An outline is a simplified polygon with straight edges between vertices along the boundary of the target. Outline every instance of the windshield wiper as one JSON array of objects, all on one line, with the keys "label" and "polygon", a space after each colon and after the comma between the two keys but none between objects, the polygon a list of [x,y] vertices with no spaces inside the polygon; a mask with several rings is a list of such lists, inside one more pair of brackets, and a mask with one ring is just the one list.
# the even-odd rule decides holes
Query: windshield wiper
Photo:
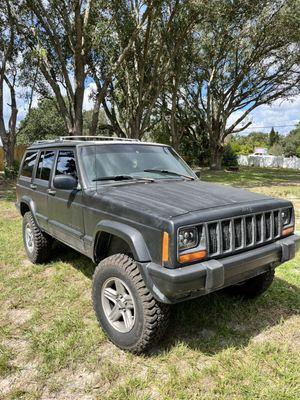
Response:
[{"label": "windshield wiper", "polygon": [[116,181],[135,180],[140,180],[150,182],[154,182],[154,179],[150,178],[142,177],[137,177],[129,175],[115,175],[113,176],[109,176],[99,177],[92,180],[93,181],[110,181],[108,180]]},{"label": "windshield wiper", "polygon": [[181,174],[176,172],[163,169],[145,169],[144,172],[150,172],[166,174],[171,175],[182,177],[191,180],[195,180],[195,178],[187,175]]}]

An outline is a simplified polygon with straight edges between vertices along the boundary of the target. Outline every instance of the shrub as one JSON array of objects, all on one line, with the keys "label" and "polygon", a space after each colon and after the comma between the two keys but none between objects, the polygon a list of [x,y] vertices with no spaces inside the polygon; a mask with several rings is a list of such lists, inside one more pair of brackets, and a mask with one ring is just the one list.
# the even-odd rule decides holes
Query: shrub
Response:
[{"label": "shrub", "polygon": [[17,177],[20,165],[19,161],[14,159],[13,166],[11,169],[6,167],[4,169],[4,178],[7,179],[15,179],[13,178]]},{"label": "shrub", "polygon": [[238,166],[238,156],[236,151],[234,147],[229,143],[225,146],[225,148],[222,159],[222,165],[226,167],[233,166]]},{"label": "shrub", "polygon": [[276,143],[274,144],[273,144],[271,148],[269,150],[269,154],[276,156],[282,156],[284,152],[284,150],[281,144],[277,143]]}]

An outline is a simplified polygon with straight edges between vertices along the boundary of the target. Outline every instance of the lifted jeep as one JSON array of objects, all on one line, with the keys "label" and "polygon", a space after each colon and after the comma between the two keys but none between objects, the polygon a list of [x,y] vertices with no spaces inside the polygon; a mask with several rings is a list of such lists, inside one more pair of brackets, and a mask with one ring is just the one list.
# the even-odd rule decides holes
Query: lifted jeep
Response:
[{"label": "lifted jeep", "polygon": [[110,340],[121,348],[136,353],[143,352],[163,335],[167,325],[169,314],[169,305],[225,288],[231,293],[246,298],[252,298],[264,292],[272,283],[275,267],[292,258],[299,247],[299,237],[294,234],[294,210],[291,202],[272,198],[231,187],[202,182],[170,146],[133,140],[102,137],[63,137],[56,140],[36,142],[27,149],[21,165],[17,186],[17,207],[23,217],[23,231],[24,245],[29,259],[34,263],[44,262],[50,257],[53,237],[91,258],[97,265],[93,278],[92,298],[96,315],[100,325]]}]

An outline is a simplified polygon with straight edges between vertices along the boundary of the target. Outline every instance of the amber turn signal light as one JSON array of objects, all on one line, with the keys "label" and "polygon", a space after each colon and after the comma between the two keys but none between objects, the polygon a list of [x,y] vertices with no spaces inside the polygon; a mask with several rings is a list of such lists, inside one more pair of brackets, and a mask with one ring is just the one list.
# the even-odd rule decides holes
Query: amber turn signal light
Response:
[{"label": "amber turn signal light", "polygon": [[179,256],[179,262],[182,263],[191,262],[196,261],[202,259],[206,257],[206,251],[204,250],[200,251],[199,251],[191,253],[183,254]]},{"label": "amber turn signal light", "polygon": [[286,228],[282,230],[282,235],[285,236],[286,236],[293,233],[294,231],[294,226],[292,226],[287,228]]},{"label": "amber turn signal light", "polygon": [[163,233],[162,250],[162,261],[163,263],[168,261],[169,259],[169,234],[166,232]]}]

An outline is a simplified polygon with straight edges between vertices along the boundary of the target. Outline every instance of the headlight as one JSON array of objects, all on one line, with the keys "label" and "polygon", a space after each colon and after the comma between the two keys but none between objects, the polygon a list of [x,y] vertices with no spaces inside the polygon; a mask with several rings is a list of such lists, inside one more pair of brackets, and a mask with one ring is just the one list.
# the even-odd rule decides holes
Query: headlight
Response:
[{"label": "headlight", "polygon": [[195,227],[192,227],[188,228],[181,228],[178,233],[178,247],[179,251],[181,251],[196,247],[198,243],[198,231]]},{"label": "headlight", "polygon": [[288,225],[291,223],[292,213],[292,209],[290,208],[286,209],[283,209],[281,212],[281,217],[283,226],[287,226]]}]

